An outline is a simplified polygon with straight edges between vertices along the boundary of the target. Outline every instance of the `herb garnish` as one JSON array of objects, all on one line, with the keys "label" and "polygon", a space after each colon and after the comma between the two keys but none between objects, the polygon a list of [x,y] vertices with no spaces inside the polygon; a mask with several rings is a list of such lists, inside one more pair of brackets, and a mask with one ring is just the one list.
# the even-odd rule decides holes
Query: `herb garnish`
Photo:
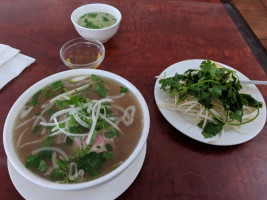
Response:
[{"label": "herb garnish", "polygon": [[37,126],[34,126],[32,130],[30,131],[35,134],[36,133],[41,129],[41,126],[39,125],[35,125]]},{"label": "herb garnish", "polygon": [[[203,125],[203,120],[197,125],[203,129],[202,133],[205,138],[213,137],[221,131],[224,125],[241,125],[252,121],[259,115],[259,110],[262,106],[262,103],[254,99],[251,95],[238,93],[243,88],[235,71],[225,68],[217,68],[215,64],[212,61],[208,60],[202,62],[200,66],[200,70],[189,69],[183,74],[176,74],[172,77],[160,79],[161,88],[171,96],[178,95],[178,99],[177,104],[181,103],[187,98],[191,96],[196,98],[200,104],[204,106],[213,117],[213,120],[207,122],[204,128]],[[216,116],[211,110],[214,106],[211,99],[215,99],[221,102],[227,113],[226,119],[223,119]],[[249,120],[244,122],[242,120],[243,114],[243,106],[249,106],[258,109],[258,112],[256,116]]]},{"label": "herb garnish", "polygon": [[40,104],[39,101],[40,98],[45,98],[47,99],[56,95],[59,93],[64,92],[65,90],[62,81],[59,81],[55,82],[49,86],[42,89],[35,93],[32,97],[31,101],[27,103],[27,106],[33,105],[31,106],[36,106]]},{"label": "herb garnish", "polygon": [[120,87],[120,93],[126,93],[128,90],[128,88],[121,86]]},{"label": "herb garnish", "polygon": [[95,80],[94,85],[95,83],[95,88],[94,90],[99,96],[103,98],[106,97],[106,93],[109,91],[105,88],[104,83],[104,81],[102,79],[101,80],[99,76],[92,74],[91,77],[94,82]]},{"label": "herb garnish", "polygon": [[45,163],[49,160],[51,160],[52,152],[53,151],[43,151],[36,154],[30,154],[27,159],[26,163],[26,167],[29,168],[39,171],[43,173],[45,173],[48,168],[47,164]]},{"label": "herb garnish", "polygon": [[83,27],[91,29],[99,29],[108,27],[116,23],[117,19],[112,15],[104,12],[89,12],[91,13],[86,13],[84,14],[77,20],[77,24]]}]

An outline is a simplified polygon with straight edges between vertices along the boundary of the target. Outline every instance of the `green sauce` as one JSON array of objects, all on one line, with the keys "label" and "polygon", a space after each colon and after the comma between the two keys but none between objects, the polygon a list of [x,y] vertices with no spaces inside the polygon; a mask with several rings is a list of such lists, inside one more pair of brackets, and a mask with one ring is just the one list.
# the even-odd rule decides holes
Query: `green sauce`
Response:
[{"label": "green sauce", "polygon": [[112,15],[104,12],[91,12],[83,15],[78,19],[77,24],[83,27],[93,29],[98,29],[105,28],[111,26],[116,23],[117,19]]}]

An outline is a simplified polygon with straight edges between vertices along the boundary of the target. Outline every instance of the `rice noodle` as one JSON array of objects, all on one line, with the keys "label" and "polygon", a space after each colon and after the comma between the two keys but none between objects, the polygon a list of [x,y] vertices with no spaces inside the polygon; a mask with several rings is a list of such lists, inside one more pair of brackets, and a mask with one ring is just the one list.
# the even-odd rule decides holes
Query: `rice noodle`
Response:
[{"label": "rice noodle", "polygon": [[41,107],[42,109],[47,107],[48,106],[52,106],[48,100],[47,102],[41,105]]},{"label": "rice noodle", "polygon": [[34,106],[32,106],[28,107],[26,110],[26,108],[21,111],[20,118],[23,119],[24,118],[32,111],[33,107]]},{"label": "rice noodle", "polygon": [[55,167],[49,167],[45,173],[42,175],[47,176],[48,176],[53,172],[54,168]]},{"label": "rice noodle", "polygon": [[78,174],[77,165],[75,162],[71,162],[69,168],[69,175],[68,176],[69,180],[74,180],[78,178]]},{"label": "rice noodle", "polygon": [[113,100],[121,98],[125,96],[127,94],[125,93],[120,93],[119,95],[113,96],[108,96],[105,98],[113,99]]},{"label": "rice noodle", "polygon": [[[125,109],[122,107],[116,104],[114,104],[111,106],[115,109],[116,109],[126,115],[128,115],[125,117],[129,118],[130,118],[130,117],[129,113],[125,112]],[[121,117],[117,120],[115,124],[117,125],[123,120],[123,116]]]},{"label": "rice noodle", "polygon": [[64,160],[64,157],[61,155],[58,156],[60,160]]},{"label": "rice noodle", "polygon": [[112,106],[113,108],[118,110],[122,112],[123,114],[125,111],[126,110],[122,107],[116,104],[113,104]]},{"label": "rice noodle", "polygon": [[44,138],[38,140],[27,142],[25,143],[18,147],[20,148],[20,149],[26,146],[34,144],[43,142],[44,140]]},{"label": "rice noodle", "polygon": [[53,168],[59,168],[59,167],[56,161],[56,154],[58,154],[54,151],[52,155],[51,160]]},{"label": "rice noodle", "polygon": [[31,121],[37,118],[37,116],[34,116],[29,119],[25,121],[24,121],[18,125],[17,125],[15,129],[18,129],[22,127]]},{"label": "rice noodle", "polygon": [[71,83],[67,81],[63,81],[64,86],[70,88],[74,87],[78,87],[81,86],[82,83],[87,84],[92,81],[84,81],[86,80],[74,83]]},{"label": "rice noodle", "polygon": [[[47,130],[45,127],[43,127],[41,133],[41,135],[45,134]],[[47,120],[43,117],[41,117],[41,120],[44,122]]]},{"label": "rice noodle", "polygon": [[82,182],[83,178],[85,171],[82,169],[81,168],[78,172],[78,177]]},{"label": "rice noodle", "polygon": [[[123,115],[122,120],[125,125],[128,126],[132,124],[134,120],[134,115],[136,111],[136,107],[133,105],[131,105],[127,107]],[[129,111],[130,113],[128,116]]]},{"label": "rice noodle", "polygon": [[[83,76],[79,76],[71,79],[70,82],[74,83],[75,82],[79,82],[90,77],[90,75],[81,75]],[[90,79],[90,81],[91,81],[91,80]]]},{"label": "rice noodle", "polygon": [[50,107],[51,106],[48,106],[44,108],[39,115],[40,116],[37,116],[33,124],[32,128],[34,128],[39,122],[43,115]]},{"label": "rice noodle", "polygon": [[20,134],[17,141],[16,147],[18,148],[19,147],[23,136],[26,132],[28,129],[27,127],[24,131],[23,130],[21,134],[20,132]]},{"label": "rice noodle", "polygon": [[68,156],[67,155],[64,151],[59,148],[55,147],[43,147],[39,148],[35,150],[34,149],[31,153],[34,155],[40,152],[45,151],[52,151],[57,152],[63,156],[64,160],[69,160]]}]

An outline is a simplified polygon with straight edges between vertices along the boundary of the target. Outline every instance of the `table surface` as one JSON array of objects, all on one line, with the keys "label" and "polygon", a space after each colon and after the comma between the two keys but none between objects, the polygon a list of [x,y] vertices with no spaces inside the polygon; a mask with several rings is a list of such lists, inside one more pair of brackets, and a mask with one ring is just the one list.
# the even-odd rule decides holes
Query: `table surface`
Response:
[{"label": "table surface", "polygon": [[[108,1],[102,0],[101,3],[106,3],[116,7],[122,12],[122,20],[119,30],[115,36],[104,45],[106,49],[106,56],[99,69],[115,73],[125,78],[135,85],[143,95],[149,107],[151,122],[149,136],[147,142],[147,151],[145,161],[139,174],[133,183],[118,199],[182,199],[186,200],[197,199],[267,199],[267,124],[256,138],[243,144],[225,147],[209,145],[192,140],[175,129],[167,122],[158,109],[154,99],[155,76],[159,75],[165,68],[179,61],[198,58],[214,60],[233,67],[241,72],[251,79],[258,80],[267,80],[267,76],[222,4],[219,0],[192,0],[188,1],[168,0],[140,0]],[[15,100],[29,87],[43,78],[58,72],[69,70],[60,60],[59,51],[62,45],[71,39],[79,37],[70,20],[71,12],[79,6],[96,1],[86,0],[75,1],[71,0],[60,1],[50,0],[37,1],[25,0],[16,1],[8,0],[1,0],[0,5],[0,42],[21,50],[21,53],[35,58],[36,62],[26,69],[17,77],[0,90],[0,134],[2,131],[6,117]],[[7,158],[2,144],[0,150],[0,199],[24,199],[17,191],[10,179],[7,167]],[[266,100],[267,94],[266,86],[257,86]]]}]

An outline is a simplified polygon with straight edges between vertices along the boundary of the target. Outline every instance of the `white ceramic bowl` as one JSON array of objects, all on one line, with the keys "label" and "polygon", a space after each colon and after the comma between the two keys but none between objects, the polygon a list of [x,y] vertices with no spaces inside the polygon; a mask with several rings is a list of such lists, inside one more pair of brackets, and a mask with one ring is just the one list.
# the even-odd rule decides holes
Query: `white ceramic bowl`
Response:
[{"label": "white ceramic bowl", "polygon": [[[150,124],[150,120],[149,111],[146,103],[142,95],[137,88],[125,79],[115,74],[106,71],[94,69],[76,69],[72,70],[69,70],[52,75],[38,82],[25,91],[17,100],[12,107],[5,121],[3,137],[4,147],[6,153],[9,160],[18,173],[30,181],[40,186],[52,189],[63,190],[73,190],[89,188],[94,187],[107,182],[118,176],[126,169],[130,166],[137,157],[141,151],[146,142],[148,136]],[[116,80],[122,84],[126,87],[135,95],[139,102],[143,116],[143,127],[140,139],[136,147],[127,159],[119,167],[107,174],[97,179],[82,183],[68,184],[62,184],[44,179],[35,174],[24,166],[26,165],[21,161],[17,155],[13,139],[13,132],[15,123],[19,110],[21,110],[26,103],[31,97],[34,94],[42,88],[46,86],[55,82],[55,81],[69,77],[83,75],[87,75],[94,74]]]},{"label": "white ceramic bowl", "polygon": [[[121,19],[121,15],[120,11],[116,8],[112,6],[105,4],[89,4],[79,7],[72,12],[71,16],[71,20],[75,28],[80,35],[81,36],[86,39],[90,39],[91,38],[99,41],[103,43],[107,41],[112,37],[115,35],[118,30],[120,23]],[[78,19],[83,15],[90,12],[105,12],[110,14],[114,16],[117,20],[115,24],[109,27],[100,29],[91,29],[83,27],[77,24]]]}]

